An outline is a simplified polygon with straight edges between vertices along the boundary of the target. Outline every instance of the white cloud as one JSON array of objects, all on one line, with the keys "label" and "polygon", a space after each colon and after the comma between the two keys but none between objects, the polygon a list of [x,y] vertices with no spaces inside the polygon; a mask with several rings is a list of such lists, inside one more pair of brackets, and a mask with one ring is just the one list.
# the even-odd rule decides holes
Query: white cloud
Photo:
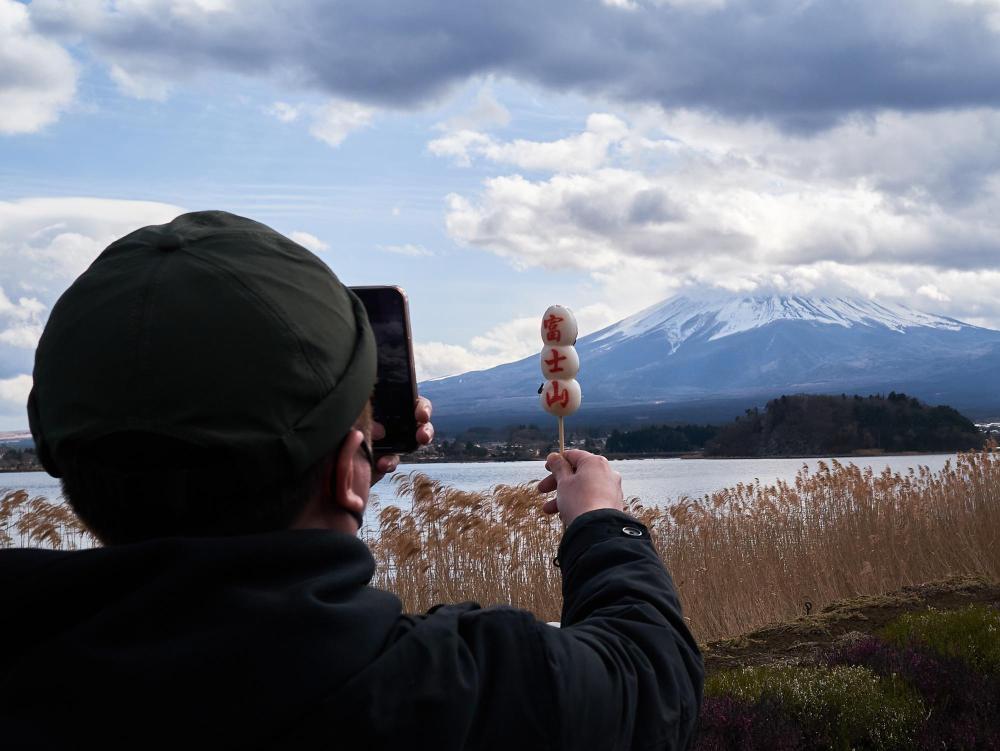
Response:
[{"label": "white cloud", "polygon": [[625,148],[625,141],[630,134],[628,126],[615,115],[599,113],[588,116],[585,132],[552,142],[539,142],[520,139],[505,143],[485,134],[469,130],[458,130],[431,141],[427,146],[432,155],[452,157],[456,163],[467,166],[473,157],[485,158],[494,162],[511,165],[527,170],[575,172],[588,172],[598,169],[609,162],[612,150]]},{"label": "white cloud", "polygon": [[20,297],[16,304],[10,300],[2,288],[0,288],[0,315],[5,315],[23,321],[34,321],[44,312],[45,306],[38,300],[34,298]]},{"label": "white cloud", "polygon": [[33,381],[32,377],[27,374],[20,374],[12,378],[0,379],[0,415],[23,417],[23,424],[27,423],[26,405]]},{"label": "white cloud", "polygon": [[283,101],[275,101],[262,111],[285,124],[306,120],[311,135],[333,147],[339,147],[351,133],[369,126],[375,114],[375,110],[355,102],[336,100],[332,100],[321,106],[302,104],[293,104]]},{"label": "white cloud", "polygon": [[16,325],[0,330],[0,344],[3,344],[22,349],[34,350],[37,346],[42,333],[42,327],[40,324]]},{"label": "white cloud", "polygon": [[642,227],[630,231],[628,227],[634,204],[646,201],[645,195],[653,195],[663,208],[653,206],[648,213],[659,211],[668,217],[672,214],[669,195],[657,195],[655,183],[641,174],[625,170],[605,169],[587,175],[559,174],[547,180],[532,181],[518,175],[491,178],[485,182],[484,192],[476,202],[455,194],[447,196],[446,228],[455,239],[466,244],[485,248],[507,258],[520,268],[539,266],[547,269],[596,271],[612,269],[630,256],[641,255],[629,243],[628,233],[645,245],[658,235],[657,244],[663,249],[663,240],[677,229],[668,222],[659,222],[656,227]]},{"label": "white cloud", "polygon": [[601,0],[603,4],[609,7],[619,8],[625,10],[637,10],[639,6],[634,0]]},{"label": "white cloud", "polygon": [[486,83],[479,89],[475,101],[466,110],[455,116],[450,118],[440,127],[444,130],[449,131],[475,130],[499,126],[505,126],[509,123],[511,118],[509,110],[497,100],[490,83]]},{"label": "white cloud", "polygon": [[723,8],[727,4],[727,0],[601,0],[603,4],[609,7],[618,8],[626,10],[637,10],[643,6],[670,6],[678,8],[697,10],[709,10]]},{"label": "white cloud", "polygon": [[173,11],[179,15],[193,13],[214,14],[232,12],[238,8],[233,0],[174,0],[173,5]]},{"label": "white cloud", "polygon": [[110,76],[121,92],[132,98],[162,102],[166,100],[171,90],[170,83],[156,76],[128,70],[117,63],[110,66],[109,71]]},{"label": "white cloud", "polygon": [[266,109],[267,114],[270,114],[280,121],[285,123],[289,123],[297,120],[301,112],[301,107],[281,101],[275,101],[271,106]]},{"label": "white cloud", "polygon": [[[507,362],[525,357],[540,350],[540,323],[543,311],[554,301],[548,301],[538,305],[538,315],[529,317],[520,317],[490,328],[485,334],[473,337],[470,342],[471,349],[479,355],[499,358],[497,362]],[[582,336],[597,330],[624,317],[625,313],[623,308],[616,308],[605,303],[593,303],[580,307],[570,306],[577,320],[579,333]]]},{"label": "white cloud", "polygon": [[[601,283],[605,301],[631,294],[652,303],[687,283],[737,290],[776,288],[792,291],[852,290],[907,302],[916,296],[942,313],[969,314],[972,309],[951,277],[982,292],[976,320],[1000,322],[1000,282],[994,274],[1000,254],[1000,113],[985,110],[905,116],[894,112],[842,125],[816,137],[788,135],[767,124],[736,123],[697,113],[636,111],[632,125],[608,116],[598,128],[590,117],[583,133],[547,142],[500,141],[481,134],[434,147],[440,154],[524,166],[533,162],[524,155],[559,152],[548,163],[549,175],[534,179],[507,173],[485,180],[480,194],[447,197],[446,228],[459,244],[490,250],[520,268],[583,271]],[[581,136],[610,133],[602,156]]]},{"label": "white cloud", "polygon": [[36,298],[22,296],[15,302],[11,301],[1,286],[0,288],[0,343],[16,348],[32,350],[36,347],[41,334],[43,317],[47,307]]},{"label": "white cloud", "polygon": [[[845,267],[834,264],[816,264],[817,283],[837,285],[858,296],[883,297],[907,304],[918,309],[950,316],[978,325],[1000,329],[1000,269],[966,270],[945,270],[910,264],[881,264],[868,267]],[[912,290],[916,290],[921,299],[913,300]]]},{"label": "white cloud", "polygon": [[316,253],[323,252],[329,250],[330,246],[314,235],[303,231],[294,231],[289,234],[289,238],[300,245]]},{"label": "white cloud", "polygon": [[951,298],[946,294],[942,292],[933,284],[927,284],[920,286],[917,290],[917,294],[918,294],[939,302],[950,302]]},{"label": "white cloud", "polygon": [[958,5],[967,6],[978,9],[984,12],[988,20],[988,24],[994,32],[1000,32],[1000,0],[951,0],[949,1]]},{"label": "white cloud", "polygon": [[470,166],[473,154],[483,154],[493,143],[492,139],[487,135],[471,130],[458,130],[428,142],[428,150],[436,156],[451,157],[455,163],[464,166]]},{"label": "white cloud", "polygon": [[377,246],[380,250],[400,255],[412,257],[429,257],[435,254],[420,244],[395,244],[393,245],[381,245]]},{"label": "white cloud", "polygon": [[480,335],[473,337],[470,342],[470,347],[477,357],[485,359],[493,364],[515,360],[526,356],[540,348],[537,344],[539,337],[539,317],[520,317],[495,326]]},{"label": "white cloud", "polygon": [[374,110],[356,102],[335,100],[328,103],[317,112],[310,128],[310,133],[315,137],[333,147],[339,146],[350,133],[368,126],[374,114]]},{"label": "white cloud", "polygon": [[472,369],[481,369],[476,358],[467,348],[462,346],[431,341],[415,343],[414,348],[414,358],[418,381],[430,380],[468,371]]},{"label": "white cloud", "polygon": [[39,35],[32,26],[27,6],[13,0],[0,0],[0,134],[31,133],[51,124],[72,101],[75,93],[77,74],[76,66],[69,54],[56,43]]},{"label": "white cloud", "polygon": [[[653,5],[669,6],[697,10],[710,10],[723,8],[728,4],[728,0],[652,0]],[[805,0],[801,5],[809,2],[812,0]]]}]

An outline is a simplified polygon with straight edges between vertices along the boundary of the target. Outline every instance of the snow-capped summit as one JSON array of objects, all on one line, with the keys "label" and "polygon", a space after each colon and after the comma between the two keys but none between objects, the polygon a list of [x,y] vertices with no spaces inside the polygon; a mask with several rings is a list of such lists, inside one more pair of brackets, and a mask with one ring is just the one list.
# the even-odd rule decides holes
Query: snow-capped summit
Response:
[{"label": "snow-capped summit", "polygon": [[[1000,413],[1000,332],[896,304],[843,298],[772,295],[702,294],[675,296],[577,341],[584,405],[573,419],[608,425],[634,420],[670,419],[682,407],[685,420],[717,420],[724,410],[709,407],[722,404],[734,414],[781,394],[906,392],[931,403],[943,403],[978,414]],[[422,391],[434,401],[436,415],[467,415],[474,424],[517,422],[545,420],[536,400],[540,377],[537,355],[514,363],[422,384]]]},{"label": "snow-capped summit", "polygon": [[769,295],[765,296],[737,296],[706,295],[696,297],[681,295],[662,301],[594,334],[593,342],[619,338],[628,338],[660,330],[666,338],[672,351],[688,338],[705,336],[712,341],[767,325],[776,321],[807,321],[849,328],[853,326],[881,326],[901,333],[915,326],[956,331],[968,325],[951,318],[921,312],[902,305],[858,299]]}]

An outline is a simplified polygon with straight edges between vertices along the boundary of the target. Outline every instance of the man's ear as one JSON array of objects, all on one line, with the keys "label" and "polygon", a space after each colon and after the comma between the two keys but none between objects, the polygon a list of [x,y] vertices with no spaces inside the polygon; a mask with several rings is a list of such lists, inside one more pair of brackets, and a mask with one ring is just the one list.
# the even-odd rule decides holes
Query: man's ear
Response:
[{"label": "man's ear", "polygon": [[352,429],[343,440],[335,456],[335,462],[331,490],[334,506],[350,514],[354,519],[361,519],[366,506],[367,498],[361,496],[356,486],[359,481],[358,475],[359,471],[356,460],[357,454],[364,439],[364,435],[360,430]]}]

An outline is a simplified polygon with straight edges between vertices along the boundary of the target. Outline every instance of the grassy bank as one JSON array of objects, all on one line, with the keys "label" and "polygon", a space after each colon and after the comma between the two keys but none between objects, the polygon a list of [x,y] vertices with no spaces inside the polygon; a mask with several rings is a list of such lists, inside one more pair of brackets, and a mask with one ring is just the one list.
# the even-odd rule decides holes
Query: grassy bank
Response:
[{"label": "grassy bank", "polygon": [[[829,609],[829,615],[839,614],[855,620],[864,611],[880,617],[900,608],[904,611],[877,626],[863,621],[862,630],[847,631],[828,644],[814,645],[809,656],[788,657],[775,642],[769,661],[711,672],[706,683],[696,750],[705,751],[728,749],[927,749],[1000,749],[1000,588],[983,582],[957,579],[893,594],[876,606],[864,598]],[[966,602],[948,602],[949,610],[927,605],[948,599],[949,594]],[[742,641],[766,641],[747,637]]]}]

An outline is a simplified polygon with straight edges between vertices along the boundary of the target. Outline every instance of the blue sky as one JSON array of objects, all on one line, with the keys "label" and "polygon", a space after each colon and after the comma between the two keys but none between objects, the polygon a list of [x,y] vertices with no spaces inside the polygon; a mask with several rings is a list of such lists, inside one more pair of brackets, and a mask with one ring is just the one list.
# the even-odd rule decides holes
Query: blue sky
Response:
[{"label": "blue sky", "polygon": [[68,284],[111,240],[140,225],[165,221],[183,210],[222,208],[263,221],[314,249],[349,284],[396,283],[409,291],[420,375],[435,377],[509,361],[537,350],[537,317],[552,302],[575,308],[585,334],[679,291],[702,288],[873,297],[1000,328],[1000,0],[757,0],[609,0],[489,3],[380,1],[325,3],[314,0],[0,0],[0,430],[21,428],[35,342],[51,306]]}]

